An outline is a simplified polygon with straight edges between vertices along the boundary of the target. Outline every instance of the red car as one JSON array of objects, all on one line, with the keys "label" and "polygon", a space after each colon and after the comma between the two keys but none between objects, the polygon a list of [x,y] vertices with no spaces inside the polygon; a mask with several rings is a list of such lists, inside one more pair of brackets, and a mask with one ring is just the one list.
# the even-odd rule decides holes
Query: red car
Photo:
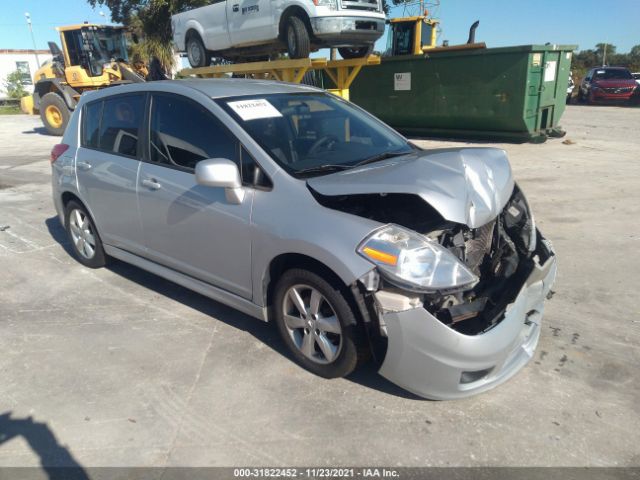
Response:
[{"label": "red car", "polygon": [[595,103],[601,101],[628,101],[632,96],[635,90],[638,85],[631,73],[628,69],[621,67],[602,67],[592,69],[588,72],[582,81],[578,91],[578,100],[590,103]]}]

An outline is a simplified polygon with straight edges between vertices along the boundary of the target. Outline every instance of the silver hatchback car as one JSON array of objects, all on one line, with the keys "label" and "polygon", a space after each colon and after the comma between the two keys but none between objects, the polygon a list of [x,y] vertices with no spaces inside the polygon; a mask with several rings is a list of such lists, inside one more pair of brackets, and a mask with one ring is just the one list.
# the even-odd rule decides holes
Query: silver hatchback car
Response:
[{"label": "silver hatchback car", "polygon": [[102,267],[111,257],[131,263],[262,320],[275,322],[294,359],[307,370],[326,378],[346,376],[365,360],[378,362],[380,375],[415,394],[432,399],[454,399],[484,391],[510,378],[531,359],[539,337],[543,303],[556,276],[555,252],[536,228],[526,198],[514,182],[505,151],[490,148],[420,149],[364,111],[346,101],[315,88],[267,81],[223,79],[172,81],[120,86],[83,95],[61,142],[52,150],[53,200],[80,262],[91,268]]}]

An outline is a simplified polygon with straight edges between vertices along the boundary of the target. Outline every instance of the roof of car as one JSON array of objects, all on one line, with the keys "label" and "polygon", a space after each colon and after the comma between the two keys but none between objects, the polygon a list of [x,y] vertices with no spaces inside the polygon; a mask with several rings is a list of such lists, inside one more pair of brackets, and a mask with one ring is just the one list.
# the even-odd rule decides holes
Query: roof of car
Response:
[{"label": "roof of car", "polygon": [[257,80],[234,78],[225,78],[221,79],[189,79],[158,81],[121,85],[117,87],[88,92],[82,96],[88,101],[97,98],[105,97],[117,94],[151,91],[161,91],[166,90],[175,92],[177,90],[183,94],[188,95],[189,90],[196,90],[211,98],[224,98],[251,95],[261,95],[283,93],[291,93],[318,92],[322,90],[311,86],[267,80]]},{"label": "roof of car", "polygon": [[628,70],[628,68],[620,66],[606,66],[602,67],[594,67],[593,70]]},{"label": "roof of car", "polygon": [[233,96],[252,95],[257,94],[290,93],[315,91],[319,90],[311,86],[267,80],[258,80],[231,78],[225,78],[221,79],[191,79],[177,80],[192,88],[199,90],[203,93],[213,98],[221,98]]}]

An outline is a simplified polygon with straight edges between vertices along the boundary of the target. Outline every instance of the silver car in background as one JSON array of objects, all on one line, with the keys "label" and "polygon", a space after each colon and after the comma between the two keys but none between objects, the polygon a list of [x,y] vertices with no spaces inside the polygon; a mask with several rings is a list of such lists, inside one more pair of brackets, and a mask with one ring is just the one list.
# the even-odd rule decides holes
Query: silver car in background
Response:
[{"label": "silver car in background", "polygon": [[83,95],[63,138],[52,150],[53,200],[79,261],[90,268],[102,267],[111,257],[128,262],[277,326],[293,358],[306,369],[326,378],[346,376],[365,360],[378,362],[380,375],[415,394],[432,399],[461,398],[494,387],[518,372],[531,358],[538,342],[544,301],[555,278],[556,262],[553,250],[537,229],[526,199],[514,181],[504,150],[488,148],[421,149],[355,105],[315,88],[281,83],[233,79],[156,82],[115,87]]}]

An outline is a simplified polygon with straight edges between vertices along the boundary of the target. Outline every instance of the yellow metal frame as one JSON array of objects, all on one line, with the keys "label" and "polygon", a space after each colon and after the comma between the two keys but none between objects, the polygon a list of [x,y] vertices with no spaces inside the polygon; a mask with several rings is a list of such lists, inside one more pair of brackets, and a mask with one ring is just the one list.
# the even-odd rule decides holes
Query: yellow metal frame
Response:
[{"label": "yellow metal frame", "polygon": [[252,78],[269,79],[294,83],[300,83],[309,70],[323,70],[337,87],[327,91],[349,100],[349,88],[363,66],[380,65],[380,57],[372,55],[365,58],[342,60],[328,60],[324,58],[315,58],[282,60],[225,65],[183,69],[177,74],[178,78],[196,77],[201,78],[219,78],[234,74],[246,75]]}]

